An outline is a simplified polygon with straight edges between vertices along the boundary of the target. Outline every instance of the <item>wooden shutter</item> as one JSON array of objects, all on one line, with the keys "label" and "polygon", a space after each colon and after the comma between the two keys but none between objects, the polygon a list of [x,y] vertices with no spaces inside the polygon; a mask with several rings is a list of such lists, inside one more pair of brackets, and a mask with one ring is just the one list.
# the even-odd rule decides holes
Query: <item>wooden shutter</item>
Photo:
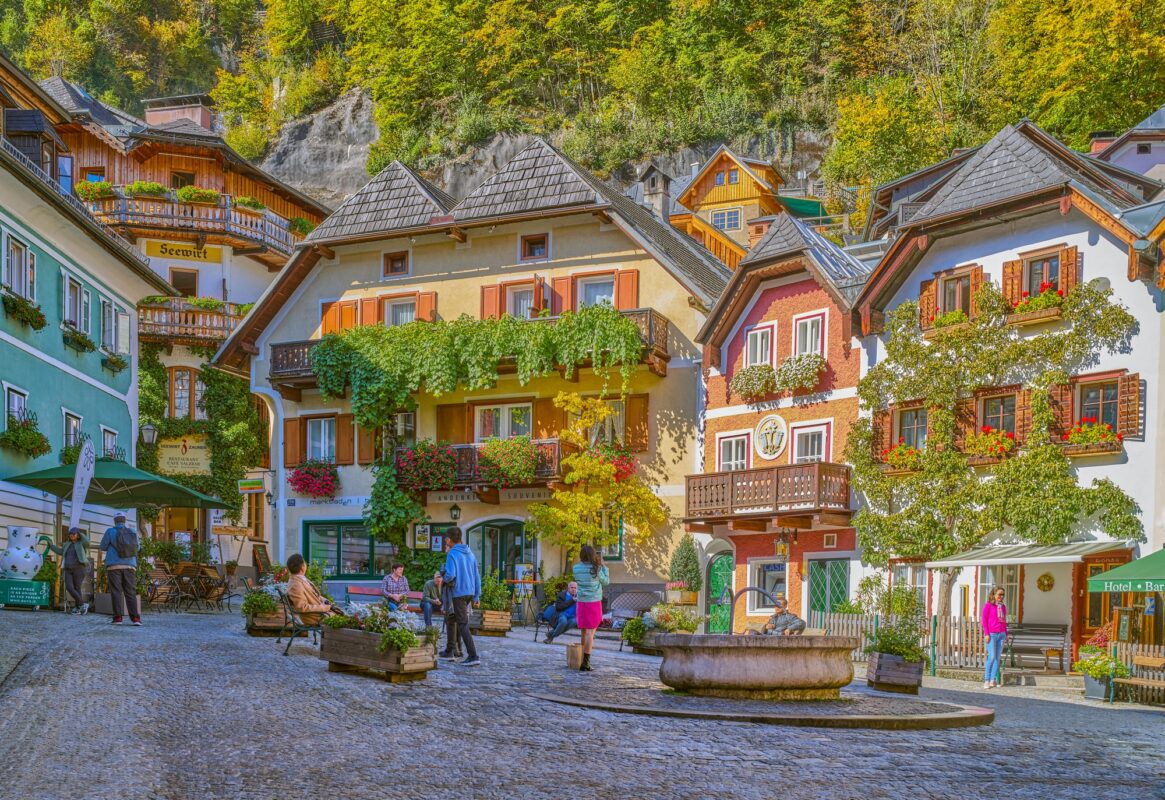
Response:
[{"label": "wooden shutter", "polygon": [[[977,401],[971,397],[956,402],[954,426],[954,448],[961,451],[965,444],[967,436],[977,428]],[[930,413],[928,415],[928,427],[929,425]]]},{"label": "wooden shutter", "polygon": [[1070,384],[1058,384],[1049,388],[1049,399],[1053,417],[1051,433],[1053,440],[1058,440],[1072,428],[1074,419],[1073,404],[1074,386]]},{"label": "wooden shutter", "polygon": [[289,418],[284,420],[283,436],[284,442],[284,467],[295,467],[303,462],[303,428],[302,421],[298,418]]},{"label": "wooden shutter", "polygon": [[632,452],[646,452],[649,448],[649,412],[648,395],[644,394],[628,395],[625,400],[624,431],[624,445]]},{"label": "wooden shutter", "polygon": [[354,463],[354,431],[353,414],[339,414],[336,419],[336,430],[335,463],[339,465],[350,465]]},{"label": "wooden shutter", "polygon": [[1117,431],[1123,437],[1137,437],[1140,433],[1140,413],[1141,409],[1140,392],[1140,378],[1138,373],[1131,373],[1121,377],[1118,382],[1118,398]]},{"label": "wooden shutter", "polygon": [[499,319],[501,315],[501,291],[500,286],[496,285],[486,285],[481,287],[481,306],[480,315],[481,319]]},{"label": "wooden shutter", "polygon": [[541,439],[551,439],[558,438],[566,422],[565,411],[556,407],[552,398],[539,398],[533,401],[533,424],[534,438]]},{"label": "wooden shutter", "polygon": [[920,288],[919,303],[920,327],[925,330],[933,327],[934,319],[937,313],[937,296],[938,288],[936,279],[931,279],[922,282]]},{"label": "wooden shutter", "polygon": [[381,321],[380,316],[380,311],[381,304],[379,298],[363,298],[360,302],[360,320],[362,325],[372,325],[377,324]]},{"label": "wooden shutter", "polygon": [[978,295],[984,282],[984,272],[982,266],[976,265],[970,269],[970,299],[969,303],[970,315],[973,319],[978,313]]},{"label": "wooden shutter", "polygon": [[358,300],[339,302],[339,325],[341,330],[348,330],[354,328],[358,323]]},{"label": "wooden shutter", "polygon": [[631,310],[639,307],[638,277],[638,270],[619,270],[615,277],[615,307],[620,310]]},{"label": "wooden shutter", "polygon": [[1059,284],[1058,288],[1065,296],[1079,283],[1080,273],[1080,261],[1078,248],[1074,247],[1062,248],[1059,255]]},{"label": "wooden shutter", "polygon": [[465,403],[438,405],[436,409],[436,439],[454,444],[463,444],[469,442],[467,431],[468,416]]},{"label": "wooden shutter", "polygon": [[1003,262],[1003,284],[1002,289],[1004,298],[1007,302],[1009,307],[1013,307],[1022,300],[1023,284],[1023,261],[1018,259]]},{"label": "wooden shutter", "polygon": [[329,302],[322,305],[321,318],[321,327],[323,335],[339,332],[340,328],[339,304],[336,302]]},{"label": "wooden shutter", "polygon": [[1031,407],[1031,389],[1025,389],[1018,392],[1016,396],[1015,419],[1015,434],[1017,442],[1022,444],[1030,438],[1032,428]]},{"label": "wooden shutter", "polygon": [[437,297],[436,292],[419,292],[417,296],[416,305],[416,319],[429,322],[432,322],[436,320]]},{"label": "wooden shutter", "polygon": [[880,462],[884,460],[882,455],[884,451],[891,449],[893,445],[892,434],[892,413],[888,410],[881,410],[874,413],[872,421],[872,440],[873,459]]},{"label": "wooden shutter", "polygon": [[532,314],[536,316],[544,308],[545,300],[545,293],[544,280],[540,277],[536,276],[534,282],[533,302],[532,309]]},{"label": "wooden shutter", "polygon": [[573,310],[574,303],[573,296],[573,278],[569,277],[557,277],[552,279],[552,293],[551,314],[558,315],[568,310]]},{"label": "wooden shutter", "polygon": [[373,463],[376,457],[376,441],[378,437],[379,428],[370,429],[363,426],[356,426],[356,460],[359,465],[367,465]]}]

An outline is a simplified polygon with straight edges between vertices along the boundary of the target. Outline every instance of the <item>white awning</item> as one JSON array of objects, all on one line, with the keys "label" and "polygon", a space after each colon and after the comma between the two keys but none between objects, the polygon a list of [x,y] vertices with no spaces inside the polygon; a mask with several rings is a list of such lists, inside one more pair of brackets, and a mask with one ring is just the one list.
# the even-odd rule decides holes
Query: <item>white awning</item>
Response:
[{"label": "white awning", "polygon": [[1080,542],[1057,545],[998,545],[975,548],[941,560],[925,563],[927,569],[1041,563],[1074,563],[1083,561],[1084,557],[1105,552],[1131,549],[1135,543],[1120,541]]}]

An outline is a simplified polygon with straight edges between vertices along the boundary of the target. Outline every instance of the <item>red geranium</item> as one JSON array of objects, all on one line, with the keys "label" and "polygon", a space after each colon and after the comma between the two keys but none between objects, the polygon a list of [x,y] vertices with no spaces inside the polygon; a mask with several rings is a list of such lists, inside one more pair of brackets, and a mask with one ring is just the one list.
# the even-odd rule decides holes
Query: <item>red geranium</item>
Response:
[{"label": "red geranium", "polygon": [[318,460],[308,460],[292,470],[288,478],[289,485],[297,493],[311,497],[326,499],[334,498],[339,489],[338,472],[335,465],[328,461]]}]

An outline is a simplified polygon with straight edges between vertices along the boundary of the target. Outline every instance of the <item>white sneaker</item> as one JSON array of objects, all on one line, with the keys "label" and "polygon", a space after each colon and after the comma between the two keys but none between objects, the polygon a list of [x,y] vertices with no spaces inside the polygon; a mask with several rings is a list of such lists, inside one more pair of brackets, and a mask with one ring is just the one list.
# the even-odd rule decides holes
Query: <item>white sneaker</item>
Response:
[{"label": "white sneaker", "polygon": [[991,681],[985,681],[983,687],[986,690],[993,688],[993,682]]},{"label": "white sneaker", "polygon": [[84,615],[88,613],[90,607],[88,603],[83,603],[80,609],[80,615]]}]

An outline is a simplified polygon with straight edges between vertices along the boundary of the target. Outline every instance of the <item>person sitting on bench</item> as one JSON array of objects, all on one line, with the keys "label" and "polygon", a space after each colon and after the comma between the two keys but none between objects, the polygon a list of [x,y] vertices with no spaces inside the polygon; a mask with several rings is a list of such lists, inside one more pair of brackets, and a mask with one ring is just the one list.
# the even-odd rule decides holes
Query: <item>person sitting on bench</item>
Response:
[{"label": "person sitting on bench", "polygon": [[306,576],[306,562],[301,554],[295,553],[287,559],[287,567],[290,574],[287,586],[287,597],[292,607],[300,616],[305,625],[317,625],[323,617],[343,612],[321,595],[318,589]]},{"label": "person sitting on bench", "polygon": [[388,604],[390,609],[395,611],[399,608],[407,608],[410,587],[407,579],[404,575],[404,567],[402,563],[397,562],[392,565],[390,573],[383,578],[383,595]]},{"label": "person sitting on bench", "polygon": [[543,618],[549,629],[544,643],[552,643],[553,639],[565,633],[571,626],[576,624],[576,605],[578,586],[576,582],[570,581],[566,589],[559,594],[554,603],[550,604],[543,612]]},{"label": "person sitting on bench", "polygon": [[769,635],[801,635],[806,627],[806,622],[788,610],[788,602],[782,598],[777,598],[774,613],[769,619],[764,628],[764,634]]}]

